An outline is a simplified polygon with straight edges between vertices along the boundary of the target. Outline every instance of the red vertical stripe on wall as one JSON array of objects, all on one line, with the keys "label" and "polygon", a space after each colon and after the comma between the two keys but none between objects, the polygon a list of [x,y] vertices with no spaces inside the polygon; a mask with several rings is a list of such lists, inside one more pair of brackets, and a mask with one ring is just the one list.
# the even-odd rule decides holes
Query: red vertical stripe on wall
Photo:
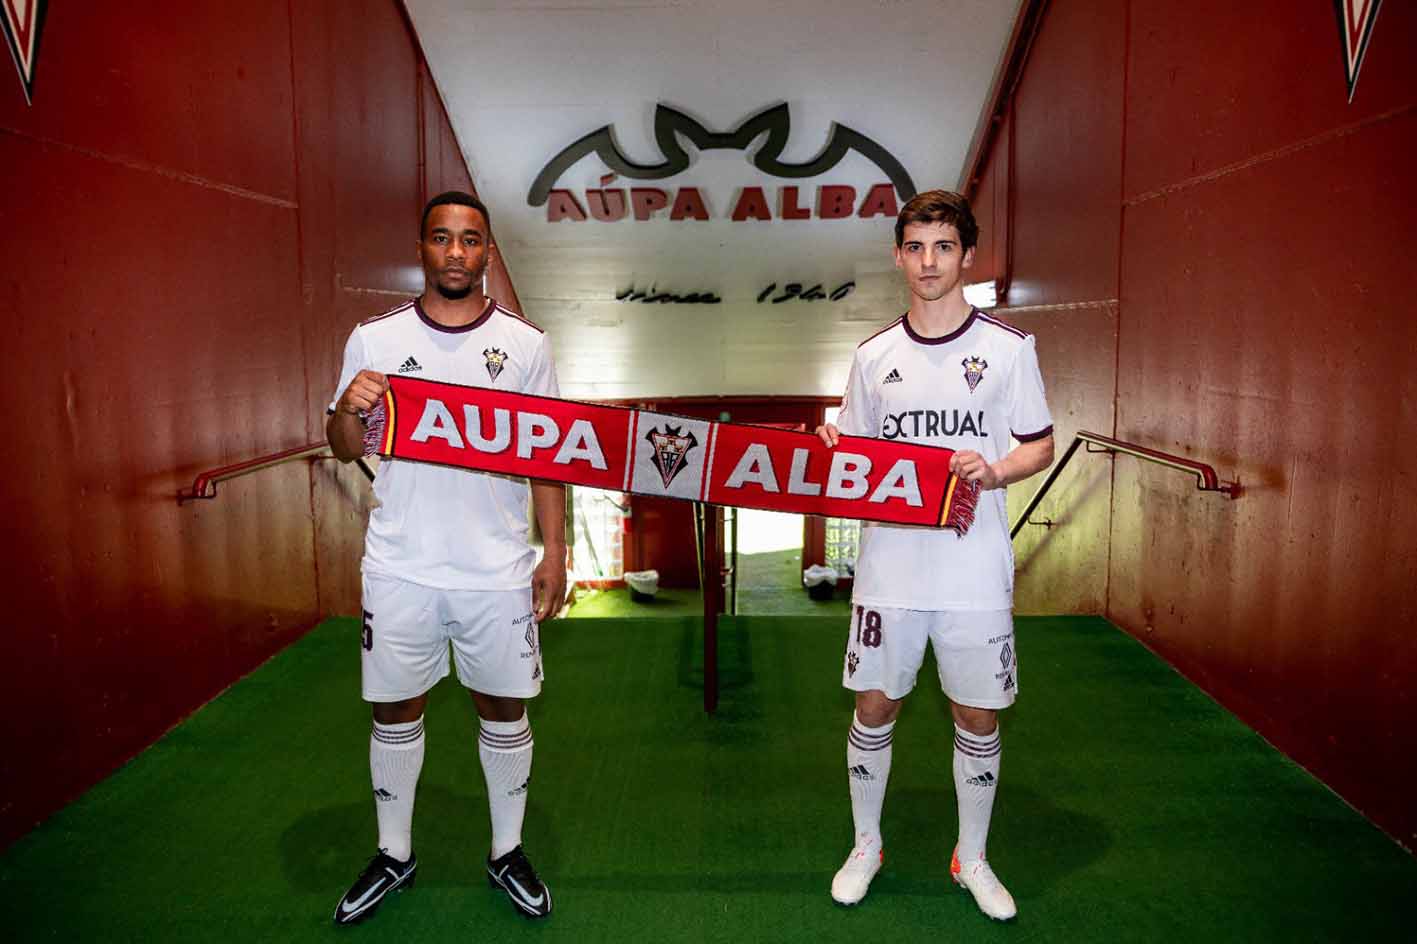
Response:
[{"label": "red vertical stripe on wall", "polygon": [[[264,0],[231,10],[165,2],[148,3],[140,17],[121,5],[50,5],[32,107],[16,81],[0,82],[0,159],[7,173],[0,211],[8,226],[5,363],[11,410],[27,419],[3,481],[14,544],[3,577],[11,645],[25,666],[0,693],[7,751],[26,761],[0,801],[0,845],[8,842],[86,788],[329,613],[354,611],[367,486],[356,472],[330,464],[284,466],[224,486],[216,502],[176,506],[175,494],[197,471],[320,438],[346,335],[355,323],[419,287],[413,248],[422,193],[416,171],[418,140],[426,132],[444,160],[457,153],[440,106],[419,125],[417,48],[394,0],[299,2]],[[466,168],[443,167],[443,177],[466,181]]]},{"label": "red vertical stripe on wall", "polygon": [[[1246,486],[1239,502],[1198,494],[1184,477],[1128,459],[1085,458],[1038,515],[1063,522],[1053,531],[1027,529],[1018,542],[1020,607],[1036,611],[1101,609],[1407,845],[1417,844],[1417,716],[1409,684],[1417,674],[1417,607],[1408,588],[1417,566],[1417,503],[1410,501],[1410,470],[1416,468],[1417,338],[1406,274],[1417,199],[1417,99],[1407,42],[1417,31],[1417,8],[1385,4],[1351,105],[1331,5],[1267,2],[1108,3],[1050,0],[1013,104],[1018,130],[1012,309],[1000,314],[1034,332],[1062,442],[1078,427],[1105,431],[1114,419],[1117,436],[1209,461]],[[997,141],[979,177],[997,227],[1003,149]]]}]

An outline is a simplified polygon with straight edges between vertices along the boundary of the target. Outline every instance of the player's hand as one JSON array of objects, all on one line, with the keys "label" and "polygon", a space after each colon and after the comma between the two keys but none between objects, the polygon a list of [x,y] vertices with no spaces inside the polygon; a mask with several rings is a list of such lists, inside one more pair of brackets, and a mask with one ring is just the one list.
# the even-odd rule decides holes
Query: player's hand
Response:
[{"label": "player's hand", "polygon": [[978,482],[982,489],[992,489],[1000,487],[1004,484],[997,470],[986,461],[982,455],[975,451],[965,450],[954,453],[950,462],[951,471],[966,481]]},{"label": "player's hand", "polygon": [[565,599],[567,579],[564,554],[559,557],[552,555],[544,555],[541,561],[534,570],[532,579],[533,607],[536,621],[539,623],[556,615],[559,611]]},{"label": "player's hand", "polygon": [[362,369],[355,377],[340,397],[336,407],[337,411],[355,415],[373,410],[383,397],[389,386],[387,377],[382,373]]},{"label": "player's hand", "polygon": [[815,430],[816,434],[828,448],[833,448],[838,445],[840,434],[838,429],[835,425],[828,423],[820,426]]}]

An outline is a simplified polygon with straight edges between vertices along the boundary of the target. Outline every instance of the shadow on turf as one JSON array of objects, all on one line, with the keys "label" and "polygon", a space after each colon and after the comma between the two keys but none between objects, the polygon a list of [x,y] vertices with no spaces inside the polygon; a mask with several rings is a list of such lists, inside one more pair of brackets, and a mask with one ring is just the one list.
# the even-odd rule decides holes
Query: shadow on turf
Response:
[{"label": "shadow on turf", "polygon": [[[732,616],[720,619],[718,641],[719,693],[748,688],[754,681],[751,649],[744,629],[734,624]],[[678,680],[680,687],[702,691],[704,685],[703,632],[699,621],[687,618],[680,627],[678,653]]]},{"label": "shadow on turf", "polygon": [[[1102,858],[1113,842],[1105,822],[1087,814],[1058,806],[1044,793],[1004,780],[994,813],[989,843],[989,859],[1016,897],[1040,897],[1072,874],[1084,870]],[[933,875],[942,859],[947,863],[955,839],[956,803],[951,783],[943,783],[940,789],[891,790],[887,798],[884,828],[889,852],[897,872]],[[916,889],[916,881],[910,880],[906,887]]]},{"label": "shadow on turf", "polygon": [[[306,813],[282,831],[279,844],[284,875],[292,887],[301,891],[329,893],[332,906],[374,854],[376,838],[375,816],[372,799],[323,807]],[[489,842],[485,793],[457,793],[435,784],[419,784],[414,831],[416,853],[419,859],[418,884],[486,889],[485,862]],[[527,838],[527,850],[540,870],[553,873],[560,857],[555,835],[541,828]],[[527,824],[545,824],[545,816],[534,801],[528,801]]]},{"label": "shadow on turf", "polygon": [[[1111,836],[1099,819],[1054,805],[1046,796],[1025,787],[1015,787],[1004,792],[991,841],[991,861],[1020,902],[1045,898],[1055,886],[1101,859],[1111,844]],[[892,790],[886,804],[886,865],[870,891],[874,899],[896,896],[927,897],[958,894],[948,876],[949,858],[955,835],[955,801],[949,783],[938,790]],[[698,894],[796,894],[826,897],[842,851],[834,846],[823,850],[820,871],[771,871],[771,857],[755,860],[752,838],[743,836],[742,853],[732,872],[658,874],[644,871],[622,871],[593,876],[583,875],[556,879],[568,889],[619,892],[630,886],[643,893]],[[810,829],[821,824],[803,821],[801,828]],[[1058,837],[1056,841],[1042,842],[1038,837]]]}]

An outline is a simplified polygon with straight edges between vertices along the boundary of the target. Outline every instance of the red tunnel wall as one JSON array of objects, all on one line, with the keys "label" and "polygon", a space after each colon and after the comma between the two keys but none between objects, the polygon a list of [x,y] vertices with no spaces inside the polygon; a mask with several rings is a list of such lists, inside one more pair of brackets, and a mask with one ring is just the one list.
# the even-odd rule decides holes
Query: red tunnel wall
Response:
[{"label": "red tunnel wall", "polygon": [[295,463],[224,485],[218,500],[177,507],[174,494],[199,470],[322,439],[322,417],[349,328],[422,284],[413,253],[420,207],[427,194],[469,185],[467,171],[404,15],[393,0],[301,2],[266,0],[236,5],[146,4],[139,16],[121,4],[50,4],[41,39],[32,108],[13,73],[0,83],[0,166],[4,166],[4,390],[13,437],[3,484],[9,538],[3,577],[10,672],[0,694],[7,757],[24,761],[0,797],[0,846],[69,800],[328,613],[355,611],[365,485],[352,469]]},{"label": "red tunnel wall", "polygon": [[1014,284],[1002,316],[1036,332],[1062,445],[1081,427],[1204,459],[1246,488],[1238,502],[1196,492],[1185,476],[1125,458],[1080,457],[1040,513],[1064,526],[1026,531],[1019,543],[1021,608],[1037,611],[1102,610],[1410,848],[1417,842],[1417,701],[1417,608],[1410,590],[1417,568],[1417,326],[1411,315],[1410,254],[1417,229],[1417,75],[1411,55],[1417,12],[1411,4],[1383,4],[1353,101],[1349,104],[1333,2],[1051,0],[1024,69],[1011,116],[988,155],[976,200],[991,240],[980,249],[984,271],[1001,276],[1011,228]]}]

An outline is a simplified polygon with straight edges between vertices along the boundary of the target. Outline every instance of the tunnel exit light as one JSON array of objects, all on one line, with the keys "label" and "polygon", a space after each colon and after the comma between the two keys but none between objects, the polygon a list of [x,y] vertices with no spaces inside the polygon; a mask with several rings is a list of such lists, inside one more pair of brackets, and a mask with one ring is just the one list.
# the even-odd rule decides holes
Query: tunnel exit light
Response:
[{"label": "tunnel exit light", "polygon": [[997,303],[995,284],[992,280],[983,282],[974,283],[965,285],[963,291],[965,300],[977,308],[986,309],[995,307]]}]

